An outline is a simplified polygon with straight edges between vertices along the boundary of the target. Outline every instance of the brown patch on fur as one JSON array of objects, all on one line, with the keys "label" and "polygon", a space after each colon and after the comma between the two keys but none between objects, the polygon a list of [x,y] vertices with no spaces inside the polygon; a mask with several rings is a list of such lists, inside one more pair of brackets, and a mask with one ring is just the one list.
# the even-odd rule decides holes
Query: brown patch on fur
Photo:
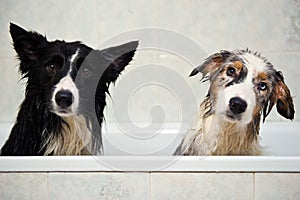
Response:
[{"label": "brown patch on fur", "polygon": [[258,72],[257,78],[258,80],[265,81],[269,79],[267,72],[260,72],[259,74]]},{"label": "brown patch on fur", "polygon": [[253,119],[257,116],[260,116],[261,115],[261,111],[262,107],[259,105],[255,105],[252,116],[252,120]]},{"label": "brown patch on fur", "polygon": [[221,56],[217,55],[214,57],[213,57],[211,61],[207,63],[206,67],[204,69],[203,67],[203,72],[204,74],[208,73],[212,73],[213,71],[217,70],[224,61],[224,60]]},{"label": "brown patch on fur", "polygon": [[243,65],[241,61],[234,61],[233,63],[234,65],[237,70],[237,71],[241,71],[243,67]]},{"label": "brown patch on fur", "polygon": [[[191,72],[190,76],[193,76],[200,72],[203,74],[203,78],[208,78],[207,76],[208,72],[210,74],[212,74],[219,69],[219,68],[225,61],[228,57],[232,56],[232,52],[226,51],[221,51],[217,53],[216,53],[211,56],[207,58],[203,64],[197,67]],[[209,79],[204,79],[207,80]]]},{"label": "brown patch on fur", "polygon": [[270,101],[267,114],[267,116],[276,102],[277,106],[277,109],[278,113],[282,115],[284,117],[292,120],[294,117],[294,112],[295,114],[293,102],[290,92],[288,88],[282,79],[281,79],[276,82],[276,83],[270,98]]},{"label": "brown patch on fur", "polygon": [[224,131],[223,132],[222,130],[218,136],[218,142],[217,147],[215,151],[210,154],[213,155],[261,155],[262,153],[261,147],[259,145],[256,139],[256,131],[252,129],[244,128],[242,128],[242,129],[235,124],[226,122],[223,126]]},{"label": "brown patch on fur", "polygon": [[249,132],[254,133],[248,136],[252,138],[248,138],[251,140],[257,139],[257,135],[259,135],[260,125],[261,116],[262,106],[260,105],[256,105],[254,108],[253,114],[252,115],[252,119],[251,124],[250,122],[247,126],[247,132]]}]

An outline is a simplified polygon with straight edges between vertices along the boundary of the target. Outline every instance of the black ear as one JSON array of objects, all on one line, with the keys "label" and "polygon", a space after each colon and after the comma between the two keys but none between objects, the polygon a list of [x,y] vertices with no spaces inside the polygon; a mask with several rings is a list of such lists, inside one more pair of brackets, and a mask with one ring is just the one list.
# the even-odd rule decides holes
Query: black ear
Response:
[{"label": "black ear", "polygon": [[110,63],[108,67],[105,75],[108,76],[109,82],[114,82],[117,78],[118,76],[124,69],[129,63],[132,59],[134,55],[138,45],[138,41],[133,41],[117,46],[108,48],[101,51],[105,57],[105,61],[106,60]]},{"label": "black ear", "polygon": [[191,72],[190,76],[193,76],[199,73],[200,71],[203,75],[203,78],[208,78],[205,76],[209,73],[212,74],[217,70],[218,70],[222,63],[224,63],[228,57],[232,56],[233,54],[232,52],[223,50],[224,51],[221,51],[212,55],[206,59],[205,59],[204,63],[197,67]]},{"label": "black ear", "polygon": [[277,112],[282,116],[293,121],[295,112],[294,107],[293,100],[291,96],[290,91],[286,84],[284,83],[284,79],[283,75],[280,71],[276,71],[278,72],[275,72],[276,76],[275,80],[276,80],[274,87],[269,100],[268,102],[268,106],[265,106],[263,113],[263,120],[265,120],[265,119],[270,112],[274,105],[276,104]]},{"label": "black ear", "polygon": [[[37,48],[39,46],[42,44],[47,42],[46,37],[45,37],[40,34],[36,32],[29,32],[18,26],[16,24],[10,23],[10,32],[13,42],[14,47],[16,51],[21,62],[26,62],[33,61],[38,59]],[[21,71],[24,73],[29,69],[22,69],[21,67]]]}]

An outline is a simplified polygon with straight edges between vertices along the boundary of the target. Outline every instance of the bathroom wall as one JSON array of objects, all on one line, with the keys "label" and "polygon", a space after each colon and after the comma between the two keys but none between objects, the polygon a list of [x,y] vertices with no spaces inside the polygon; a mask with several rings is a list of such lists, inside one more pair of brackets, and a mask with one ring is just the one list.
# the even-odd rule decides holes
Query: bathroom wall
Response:
[{"label": "bathroom wall", "polygon": [[[204,59],[207,55],[222,49],[242,49],[249,48],[260,52],[270,60],[278,70],[283,71],[286,82],[290,88],[296,105],[296,119],[299,120],[300,115],[298,111],[300,107],[299,100],[300,87],[298,81],[300,73],[299,69],[300,53],[300,0],[263,0],[254,2],[250,0],[235,1],[231,0],[171,1],[166,0],[140,1],[133,0],[123,1],[112,0],[108,1],[91,0],[87,1],[51,1],[31,0],[27,1],[4,0],[0,1],[0,58],[1,62],[0,73],[0,114],[0,123],[10,123],[14,121],[19,105],[23,98],[24,82],[18,72],[18,64],[8,31],[9,22],[14,22],[27,29],[34,30],[47,35],[49,40],[62,39],[67,41],[80,40],[97,49],[105,41],[123,34],[141,28],[142,37],[131,37],[135,39],[145,38],[151,40],[147,35],[146,27],[155,27],[175,33],[176,37],[161,36],[157,44],[166,44],[179,51],[189,43],[183,42],[188,39],[206,54],[199,53],[193,48],[186,50],[184,58],[173,52],[159,50],[157,45],[152,49],[142,48],[138,51],[134,60],[123,73],[121,77],[111,90],[112,98],[108,98],[108,106],[105,112],[107,122],[144,122],[148,123],[152,121],[179,122],[183,121],[189,123],[195,114],[199,103],[207,91],[207,84],[199,82],[200,76],[189,78],[188,76],[192,69]],[[275,111],[267,120],[276,121],[284,120]],[[129,88],[130,94],[121,93],[124,87]],[[153,70],[153,66],[163,66],[165,70],[159,69]],[[129,80],[125,78],[135,73],[139,74]],[[145,77],[154,78],[153,82],[146,82]],[[128,112],[128,115],[120,116],[116,113]],[[139,70],[142,66],[148,66],[148,69]],[[118,42],[126,42],[120,36]],[[113,98],[121,94],[125,98]],[[144,43],[140,41],[142,47],[148,47]],[[139,81],[145,82],[142,86]],[[188,60],[189,56],[194,60]]]},{"label": "bathroom wall", "polygon": [[[105,41],[126,42],[126,31],[131,39],[145,38],[149,42],[154,41],[153,48],[145,48],[150,44],[140,40],[141,49],[137,52],[134,61],[126,69],[116,84],[110,88],[112,97],[108,99],[108,106],[106,110],[106,123],[141,122],[147,124],[153,122],[182,122],[189,124],[193,119],[199,103],[207,91],[207,83],[199,82],[200,76],[189,78],[189,74],[196,65],[201,63],[207,55],[222,49],[242,49],[249,48],[260,52],[269,59],[276,69],[283,71],[286,82],[291,90],[296,108],[296,121],[300,120],[300,86],[299,82],[300,72],[300,0],[294,0],[243,0],[239,1],[229,0],[180,0],[176,1],[162,0],[129,0],[125,1],[111,0],[83,0],[73,1],[69,0],[55,1],[29,0],[25,1],[9,0],[0,0],[0,123],[13,123],[24,94],[24,81],[18,73],[18,64],[8,31],[9,22],[13,22],[27,29],[34,30],[47,35],[48,40],[63,39],[67,41],[80,40],[94,48],[102,47]],[[75,173],[37,173],[0,173],[1,199],[92,199],[190,199],[254,199],[258,200],[273,199],[299,199],[300,174],[296,173],[105,173],[97,172]],[[150,27],[155,27],[167,34],[161,36],[157,30],[157,39],[146,30]],[[284,121],[276,112],[272,112],[268,119],[270,121]],[[166,44],[164,51],[158,47],[163,44]],[[183,56],[178,52],[187,48]],[[122,92],[124,88],[129,88],[129,93]],[[134,34],[139,29],[139,38]],[[128,111],[128,115],[117,115]]]}]

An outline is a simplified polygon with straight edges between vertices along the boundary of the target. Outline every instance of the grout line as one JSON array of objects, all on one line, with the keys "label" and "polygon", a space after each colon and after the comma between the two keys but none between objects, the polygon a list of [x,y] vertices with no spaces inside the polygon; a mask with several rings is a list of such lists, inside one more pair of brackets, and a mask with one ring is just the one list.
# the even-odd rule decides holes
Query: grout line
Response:
[{"label": "grout line", "polygon": [[253,173],[253,200],[257,199],[256,198],[256,194],[255,193],[256,191],[255,186],[256,184],[255,179],[256,173]]},{"label": "grout line", "polygon": [[47,172],[48,182],[47,180],[48,184],[47,190],[48,192],[47,191],[48,195],[47,193],[48,196],[48,200],[51,200],[51,190],[50,177],[52,173],[51,172]]},{"label": "grout line", "polygon": [[149,174],[149,200],[152,200],[152,183],[151,185],[152,181],[152,173],[151,172],[147,173]]},{"label": "grout line", "polygon": [[49,200],[50,200],[50,196],[49,193],[50,195],[49,186],[49,173],[46,173],[46,185],[47,189],[46,190],[46,199]]}]

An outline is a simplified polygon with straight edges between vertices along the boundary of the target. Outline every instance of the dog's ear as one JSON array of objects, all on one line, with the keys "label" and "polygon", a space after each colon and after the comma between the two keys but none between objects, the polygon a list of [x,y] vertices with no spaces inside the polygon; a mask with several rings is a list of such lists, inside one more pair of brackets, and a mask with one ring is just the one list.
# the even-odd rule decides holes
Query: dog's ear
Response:
[{"label": "dog's ear", "polygon": [[282,116],[293,121],[295,112],[293,102],[289,89],[285,83],[284,84],[284,79],[283,75],[280,71],[276,71],[275,85],[270,96],[270,98],[268,102],[263,111],[263,121],[265,121],[265,119],[268,115],[275,104],[276,104],[277,112]]},{"label": "dog's ear", "polygon": [[119,75],[129,63],[132,59],[134,55],[138,45],[138,41],[133,41],[117,46],[108,48],[101,51],[105,57],[105,60],[109,62],[109,65],[106,72],[107,77],[109,82],[114,82],[117,78]]},{"label": "dog's ear", "polygon": [[[16,51],[21,62],[26,62],[33,61],[38,59],[37,51],[37,47],[43,43],[47,42],[46,37],[45,37],[40,34],[36,32],[29,32],[18,26],[16,24],[10,23],[10,32],[13,42],[14,47]],[[22,64],[21,66],[21,70],[24,74],[28,69],[22,69]]]},{"label": "dog's ear", "polygon": [[223,51],[225,50],[221,51],[212,55],[206,59],[205,60],[203,64],[197,67],[191,72],[190,76],[193,76],[199,73],[200,72],[202,73],[203,77],[202,79],[205,78],[208,73],[211,74],[218,70],[222,63],[224,63],[228,57],[232,56],[233,53],[229,51]]}]

